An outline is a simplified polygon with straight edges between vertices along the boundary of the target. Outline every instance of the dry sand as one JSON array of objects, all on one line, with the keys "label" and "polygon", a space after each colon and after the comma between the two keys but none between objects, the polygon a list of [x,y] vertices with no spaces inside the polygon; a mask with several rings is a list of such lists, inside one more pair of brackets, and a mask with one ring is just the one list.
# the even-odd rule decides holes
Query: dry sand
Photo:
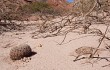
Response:
[{"label": "dry sand", "polygon": [[[102,66],[110,63],[105,60],[101,60],[96,62],[92,64],[91,63],[92,63],[94,59],[90,61],[92,62],[90,63],[83,59],[75,62],[72,61],[76,58],[74,56],[70,56],[70,52],[71,53],[76,49],[82,46],[86,46],[97,47],[99,43],[98,40],[101,37],[99,36],[94,36],[91,34],[91,36],[87,36],[90,35],[90,34],[83,34],[79,35],[78,33],[69,33],[67,36],[66,40],[63,42],[67,44],[58,45],[58,43],[59,43],[63,40],[64,36],[49,37],[47,38],[33,39],[31,38],[32,34],[31,33],[37,30],[33,29],[31,29],[27,31],[26,30],[22,31],[12,32],[7,32],[0,35],[0,70],[110,70],[110,68],[109,66],[105,67],[102,67]],[[30,60],[25,61],[19,60],[14,62],[10,59],[9,54],[11,48],[17,46],[15,45],[23,44],[21,43],[25,43],[31,46],[32,50],[35,52],[37,52],[38,53],[30,57],[32,59]],[[102,30],[104,33],[106,26],[102,25],[94,25],[90,27],[93,28],[98,28]],[[102,48],[106,47],[105,46],[105,42],[109,44],[110,41],[106,40],[101,45]],[[110,53],[108,52],[104,52],[103,55],[99,55],[101,56],[105,56],[109,57],[110,55],[109,55]],[[68,43],[66,43],[70,40],[72,40],[72,41]],[[75,39],[73,40],[71,39]],[[84,37],[85,36],[87,37]],[[83,38],[80,38],[81,37]],[[41,45],[43,46],[40,46]]]}]

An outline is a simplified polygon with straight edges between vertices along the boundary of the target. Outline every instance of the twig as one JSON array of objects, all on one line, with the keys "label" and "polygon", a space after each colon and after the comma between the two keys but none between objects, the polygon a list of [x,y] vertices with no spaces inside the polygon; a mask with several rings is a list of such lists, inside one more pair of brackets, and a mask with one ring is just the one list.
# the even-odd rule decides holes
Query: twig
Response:
[{"label": "twig", "polygon": [[99,50],[98,49],[102,43],[103,39],[104,41],[105,36],[107,33],[107,31],[109,27],[109,25],[107,25],[107,27],[103,36],[100,41],[98,46],[94,52],[94,53],[90,55],[90,57],[94,57],[92,56],[96,54],[95,53]]},{"label": "twig", "polygon": [[108,64],[103,66],[101,67],[105,67],[110,66],[110,64]]},{"label": "twig", "polygon": [[59,45],[62,45],[65,40],[67,36],[68,32],[67,32],[64,37],[62,41]]},{"label": "twig", "polygon": [[62,44],[66,44],[74,40],[80,39],[85,37],[92,36],[97,36],[95,35],[88,35],[80,37],[73,39],[72,39],[67,42]]},{"label": "twig", "polygon": [[73,60],[74,62],[79,60],[89,58],[89,59],[91,58],[94,59],[92,58],[96,59],[95,58],[102,60],[100,59],[105,59],[105,60],[110,62],[110,60],[107,59],[110,58],[110,57],[84,57],[77,59]]},{"label": "twig", "polygon": [[93,57],[91,58],[96,58],[102,60],[100,59],[104,59],[109,62],[110,62],[110,60],[107,59],[110,58],[110,57]]},{"label": "twig", "polygon": [[79,60],[89,58],[87,57],[83,57],[78,59],[73,60],[74,62]]},{"label": "twig", "polygon": [[97,0],[94,0],[95,2],[93,6],[89,11],[90,12],[87,12],[84,16],[84,17],[91,13],[93,11],[97,4]]}]

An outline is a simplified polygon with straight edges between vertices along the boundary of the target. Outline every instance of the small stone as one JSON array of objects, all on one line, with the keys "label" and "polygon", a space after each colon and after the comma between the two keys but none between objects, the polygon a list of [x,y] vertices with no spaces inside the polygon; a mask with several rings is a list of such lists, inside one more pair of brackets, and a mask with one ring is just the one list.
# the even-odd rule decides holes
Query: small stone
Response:
[{"label": "small stone", "polygon": [[38,47],[42,47],[42,44],[39,44]]}]

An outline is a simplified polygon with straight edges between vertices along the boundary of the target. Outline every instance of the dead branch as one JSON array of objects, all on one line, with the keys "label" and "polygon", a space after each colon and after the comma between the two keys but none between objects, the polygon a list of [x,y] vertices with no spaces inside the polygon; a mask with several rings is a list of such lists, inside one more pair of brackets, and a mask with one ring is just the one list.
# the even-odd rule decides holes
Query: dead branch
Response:
[{"label": "dead branch", "polygon": [[108,64],[103,66],[101,67],[105,67],[110,66],[110,64]]},{"label": "dead branch", "polygon": [[96,35],[88,35],[80,37],[73,39],[72,39],[67,42],[62,44],[66,44],[74,40],[80,39],[85,37],[92,36],[98,36]]},{"label": "dead branch", "polygon": [[107,58],[110,58],[110,57],[84,57],[77,59],[73,60],[74,62],[82,59],[97,59],[98,61],[98,59],[102,60],[103,59],[110,62],[110,60]]},{"label": "dead branch", "polygon": [[92,57],[96,54],[96,53],[98,50],[98,49],[102,43],[107,33],[109,26],[108,24],[107,27],[103,36],[100,41],[98,46],[97,47],[97,48],[94,52],[94,53],[89,56]]},{"label": "dead branch", "polygon": [[97,0],[94,0],[95,2],[93,6],[84,16],[85,17],[91,13],[93,11],[97,4]]},{"label": "dead branch", "polygon": [[64,35],[64,37],[61,43],[59,43],[59,45],[63,45],[62,44],[65,40],[67,36],[68,32]]}]

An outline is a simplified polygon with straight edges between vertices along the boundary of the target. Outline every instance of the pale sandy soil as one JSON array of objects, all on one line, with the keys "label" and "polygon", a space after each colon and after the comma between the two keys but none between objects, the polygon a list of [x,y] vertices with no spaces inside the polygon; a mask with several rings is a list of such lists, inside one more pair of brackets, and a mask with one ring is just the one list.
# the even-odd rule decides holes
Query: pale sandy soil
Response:
[{"label": "pale sandy soil", "polygon": [[[98,40],[101,37],[99,36],[91,36],[87,36],[91,34],[83,34],[79,35],[78,33],[70,33],[68,34],[66,39],[64,43],[65,43],[67,44],[59,45],[57,44],[59,43],[63,40],[64,36],[49,37],[47,38],[33,39],[31,38],[32,34],[32,32],[37,31],[34,29],[29,29],[31,30],[26,30],[18,32],[10,32],[4,33],[1,35],[0,36],[0,70],[110,70],[110,67],[102,67],[102,66],[110,63],[105,60],[101,60],[94,63],[93,64],[93,65],[90,63],[85,63],[88,61],[83,59],[75,62],[72,61],[76,58],[74,56],[70,56],[74,50],[78,48],[78,47],[85,46],[97,47],[99,43]],[[23,43],[25,43],[31,46],[32,50],[35,52],[37,52],[38,53],[30,57],[32,59],[28,61],[30,62],[24,62],[20,60],[14,62],[10,59],[9,54],[11,48]],[[107,26],[101,25],[93,25],[94,28],[98,28],[102,30],[102,32],[104,32],[106,27]],[[109,57],[110,55],[109,55],[110,53],[106,51],[107,52],[101,52],[103,53],[99,55],[102,56]],[[102,43],[101,47],[103,48],[105,47],[105,43],[110,44],[109,42],[110,42],[109,40],[106,40]],[[70,40],[72,40],[72,41],[68,43],[67,42]],[[40,43],[42,46],[43,47],[39,47]],[[91,60],[93,63],[93,60],[97,60],[96,59]],[[87,37],[82,37],[85,36]],[[71,39],[75,39],[73,40]],[[81,37],[83,38],[80,38]]]}]

